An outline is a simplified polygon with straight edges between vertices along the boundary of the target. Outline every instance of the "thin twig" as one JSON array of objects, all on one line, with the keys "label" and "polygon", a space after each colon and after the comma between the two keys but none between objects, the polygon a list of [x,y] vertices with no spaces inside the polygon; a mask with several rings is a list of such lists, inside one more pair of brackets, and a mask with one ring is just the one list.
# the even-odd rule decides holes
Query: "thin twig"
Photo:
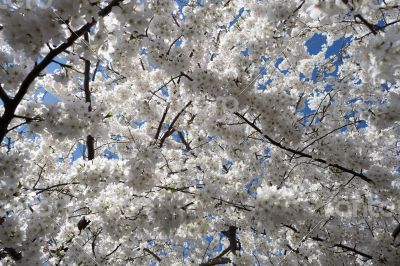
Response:
[{"label": "thin twig", "polygon": [[150,254],[159,262],[161,262],[162,259],[157,255],[153,252],[147,248],[145,248],[142,250]]},{"label": "thin twig", "polygon": [[189,101],[189,103],[185,105],[185,106],[175,117],[171,123],[169,127],[165,133],[164,134],[160,141],[160,142],[159,146],[162,147],[166,139],[167,138],[175,131],[174,126],[177,121],[182,114],[185,110],[185,109],[191,105],[192,101]]},{"label": "thin twig", "polygon": [[165,120],[167,113],[169,109],[170,104],[168,103],[165,110],[163,114],[157,130],[157,132],[155,136],[155,140],[158,140],[162,127],[163,124]]}]

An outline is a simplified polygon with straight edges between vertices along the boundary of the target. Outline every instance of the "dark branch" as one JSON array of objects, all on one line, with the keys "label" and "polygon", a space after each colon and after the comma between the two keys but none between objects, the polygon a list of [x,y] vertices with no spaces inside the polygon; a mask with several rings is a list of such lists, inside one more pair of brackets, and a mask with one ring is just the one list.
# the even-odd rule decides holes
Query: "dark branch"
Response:
[{"label": "dark branch", "polygon": [[100,63],[100,60],[98,60],[96,64],[92,78],[92,82],[94,82],[95,81],[96,75],[98,71]]},{"label": "dark branch", "polygon": [[229,242],[230,251],[235,255],[236,255],[236,251],[240,250],[240,243],[236,236],[237,232],[237,227],[235,226],[229,226],[229,229],[226,231],[222,231],[222,234],[228,238]]},{"label": "dark branch", "polygon": [[369,259],[373,259],[374,258],[370,255],[351,247],[341,244],[335,244],[335,247],[338,247],[343,249],[347,251],[349,251],[362,256]]},{"label": "dark branch", "polygon": [[175,23],[178,27],[180,27],[179,23],[177,21],[176,17],[172,14],[173,19]]},{"label": "dark branch", "polygon": [[[356,249],[355,247],[353,248],[350,247],[346,245],[339,243],[332,246],[335,247],[342,248],[343,250],[355,253],[369,259],[373,259],[373,257],[372,256],[361,251]],[[316,237],[310,236],[308,238],[314,241],[321,242],[325,242],[326,240],[317,236]],[[294,227],[290,225],[283,224],[283,226],[288,228],[292,230],[294,232],[298,234],[299,234],[299,231]],[[299,250],[297,249],[295,250],[288,246],[290,250],[297,252],[295,253],[299,253]]]},{"label": "dark branch", "polygon": [[100,230],[95,233],[93,233],[93,238],[91,246],[92,250],[92,255],[93,253],[94,258],[96,258],[96,255],[95,250],[97,237],[99,236],[102,230],[103,229],[98,229]]},{"label": "dark branch", "polygon": [[305,0],[303,0],[300,4],[293,12],[293,14],[297,13],[297,11],[299,11],[301,9],[305,2]]},{"label": "dark branch", "polygon": [[240,250],[240,243],[236,236],[237,232],[237,227],[233,226],[229,226],[229,228],[227,231],[223,231],[221,232],[224,236],[228,238],[229,242],[229,246],[225,249],[217,256],[216,257],[211,259],[204,263],[201,263],[200,266],[208,266],[222,264],[226,264],[231,262],[232,261],[228,258],[223,257],[230,252],[231,252],[236,255],[236,251]]},{"label": "dark branch", "polygon": [[367,21],[362,15],[358,14],[354,17],[360,19],[363,24],[367,26],[370,31],[375,35],[377,34],[376,27],[376,26]]},{"label": "dark branch", "polygon": [[[88,106],[89,113],[92,109],[91,104],[91,93],[89,85],[90,81],[90,61],[86,59],[83,59],[85,63],[84,70],[84,90],[86,103],[89,103],[89,108]],[[89,40],[89,34],[86,32],[84,35],[85,42],[88,44]]]},{"label": "dark branch", "polygon": [[13,248],[6,247],[0,250],[0,260],[6,257],[7,256],[11,257],[14,261],[18,261],[22,259],[22,253],[17,251]]},{"label": "dark branch", "polygon": [[86,141],[88,152],[88,160],[92,160],[95,158],[95,154],[94,141],[95,143],[93,136],[89,135],[88,134]]},{"label": "dark branch", "polygon": [[59,66],[63,68],[67,68],[72,70],[78,73],[83,74],[84,74],[84,73],[74,68],[72,65],[66,64],[59,62],[58,61],[53,59],[52,62],[59,65]]},{"label": "dark branch", "polygon": [[182,38],[183,35],[181,35],[173,41],[170,45],[168,50],[166,54],[168,56],[174,44],[181,38]]},{"label": "dark branch", "polygon": [[222,264],[226,264],[231,262],[232,261],[228,258],[227,258],[221,257],[223,258],[217,258],[211,259],[207,262],[199,264],[201,265],[199,266],[210,266]]},{"label": "dark branch", "polygon": [[191,149],[190,145],[185,138],[183,133],[182,131],[178,131],[178,134],[180,139],[185,146],[186,150],[188,151],[192,150]]},{"label": "dark branch", "polygon": [[121,244],[118,244],[116,248],[106,255],[104,256],[104,260],[105,259],[110,256],[118,250],[118,248],[123,244],[119,243]]},{"label": "dark branch", "polygon": [[395,240],[396,238],[400,233],[400,224],[398,224],[394,231],[393,230],[392,236]]},{"label": "dark branch", "polygon": [[167,138],[175,131],[174,126],[177,121],[182,114],[185,110],[187,107],[191,105],[192,101],[189,101],[189,102],[175,117],[171,123],[169,127],[163,136],[160,141],[160,145],[158,146],[162,147],[166,139]]},{"label": "dark branch", "polygon": [[[73,45],[76,41],[93,27],[97,22],[96,20],[92,19],[92,21],[87,23],[78,30],[71,34],[69,38],[63,43],[56,48],[52,50],[32,69],[22,82],[19,88],[17,93],[14,98],[9,104],[5,105],[5,110],[0,120],[0,144],[8,132],[7,129],[13,118],[16,110],[18,106],[28,91],[29,87],[47,66],[51,63],[53,59]],[[122,2],[124,0],[113,0],[104,8],[99,12],[99,16],[102,17],[107,16],[111,12],[112,8]]]},{"label": "dark branch", "polygon": [[168,103],[162,117],[158,127],[157,132],[155,136],[155,140],[158,140],[162,127],[163,122],[164,123],[167,113],[169,109],[169,105],[170,107],[169,103]]},{"label": "dark branch", "polygon": [[142,250],[150,254],[159,262],[161,262],[161,258],[158,256],[153,252],[147,248],[145,248]]},{"label": "dark branch", "polygon": [[[387,27],[398,23],[400,22],[400,20],[396,20],[391,22],[390,22],[382,26],[377,27],[377,26],[373,25],[375,26],[377,30],[382,31]],[[371,31],[369,32],[364,35],[360,37],[355,38],[355,40],[361,40],[368,36],[372,33],[374,32]]]},{"label": "dark branch", "polygon": [[232,0],[228,0],[223,6],[223,7],[227,7],[231,1]]},{"label": "dark branch", "polygon": [[[91,64],[89,60],[85,59],[84,60],[85,64],[84,77],[84,87],[85,99],[86,103],[89,103],[88,110],[90,112],[92,111],[91,100],[91,93],[89,83],[90,85],[90,66]],[[94,139],[94,137],[88,134],[86,143],[87,149],[87,154],[88,160],[93,160],[95,156]],[[89,34],[86,32],[84,35],[85,42],[89,45]]]},{"label": "dark branch", "polygon": [[242,115],[236,112],[235,111],[235,115],[242,119],[265,138],[273,145],[279,148],[304,158],[309,158],[329,166],[330,167],[334,168],[353,175],[356,176],[369,183],[374,183],[373,181],[363,174],[347,168],[337,164],[328,163],[325,159],[315,158],[309,154],[287,147],[276,141],[267,135],[263,133],[261,129],[257,127],[254,123],[251,122]]},{"label": "dark branch", "polygon": [[69,185],[76,185],[81,184],[76,182],[72,182],[70,183],[63,183],[50,186],[46,188],[37,188],[33,189],[38,192],[35,193],[38,194],[42,193],[46,191],[51,191],[55,188],[62,187]]}]

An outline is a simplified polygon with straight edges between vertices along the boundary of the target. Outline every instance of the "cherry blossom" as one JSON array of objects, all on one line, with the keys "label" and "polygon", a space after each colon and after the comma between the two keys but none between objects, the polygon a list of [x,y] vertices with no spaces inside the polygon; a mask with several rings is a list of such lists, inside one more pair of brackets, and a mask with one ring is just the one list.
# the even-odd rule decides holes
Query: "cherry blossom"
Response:
[{"label": "cherry blossom", "polygon": [[13,1],[0,8],[0,264],[5,265],[266,265],[397,265],[400,254],[399,191],[400,118],[399,1],[321,0],[260,1],[256,0],[195,1],[167,0],[138,1],[130,0],[78,1],[53,0],[49,1]]}]

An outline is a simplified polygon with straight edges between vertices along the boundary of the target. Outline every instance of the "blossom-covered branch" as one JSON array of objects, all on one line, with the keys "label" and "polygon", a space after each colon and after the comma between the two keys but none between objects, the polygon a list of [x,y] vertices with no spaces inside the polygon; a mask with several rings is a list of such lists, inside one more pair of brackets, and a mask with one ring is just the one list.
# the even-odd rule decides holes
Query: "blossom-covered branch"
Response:
[{"label": "blossom-covered branch", "polygon": [[[67,40],[63,43],[49,52],[39,63],[35,64],[35,66],[29,73],[21,83],[17,92],[8,105],[5,105],[5,110],[3,114],[0,119],[0,144],[8,132],[8,127],[12,120],[15,112],[18,106],[28,91],[29,87],[40,74],[54,59],[57,56],[74,44],[76,40],[77,40],[91,29],[97,22],[94,18],[92,21],[87,23],[78,30],[73,32]],[[124,0],[112,0],[107,6],[100,11],[98,15],[101,17],[105,17],[111,12],[113,7],[116,6]]]},{"label": "blossom-covered branch", "polygon": [[328,162],[324,159],[318,158],[314,158],[313,156],[302,151],[299,151],[289,147],[287,147],[273,139],[266,134],[258,127],[254,123],[250,121],[242,115],[238,113],[235,113],[235,115],[242,119],[250,126],[254,129],[264,137],[265,137],[268,142],[277,147],[284,150],[296,155],[301,156],[299,157],[309,158],[321,163],[328,165],[330,167],[335,168],[344,172],[354,175],[367,182],[373,184],[373,180],[372,180],[362,173],[361,172],[357,172],[353,170],[337,164],[333,164]]}]

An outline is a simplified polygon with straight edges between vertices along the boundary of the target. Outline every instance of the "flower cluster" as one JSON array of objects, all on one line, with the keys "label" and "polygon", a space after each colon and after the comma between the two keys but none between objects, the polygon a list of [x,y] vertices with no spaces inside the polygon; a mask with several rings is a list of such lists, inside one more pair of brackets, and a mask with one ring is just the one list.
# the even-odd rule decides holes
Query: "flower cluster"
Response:
[{"label": "flower cluster", "polygon": [[396,264],[399,256],[400,227],[397,220],[400,182],[399,173],[399,125],[400,109],[398,1],[303,0],[277,1],[241,0],[219,1],[127,0],[77,1],[53,0],[48,8],[28,7],[18,0],[0,13],[0,265],[136,265],[157,263],[161,265],[210,265],[233,263],[240,265],[355,265]]},{"label": "flower cluster", "polygon": [[55,138],[61,140],[65,138],[75,138],[85,134],[101,135],[105,129],[103,125],[106,114],[105,106],[94,107],[93,111],[88,110],[89,105],[83,102],[62,102],[52,105],[43,107],[37,114],[41,118],[40,121],[35,122],[30,125],[31,131],[38,133],[46,132],[47,134],[51,134]]}]

